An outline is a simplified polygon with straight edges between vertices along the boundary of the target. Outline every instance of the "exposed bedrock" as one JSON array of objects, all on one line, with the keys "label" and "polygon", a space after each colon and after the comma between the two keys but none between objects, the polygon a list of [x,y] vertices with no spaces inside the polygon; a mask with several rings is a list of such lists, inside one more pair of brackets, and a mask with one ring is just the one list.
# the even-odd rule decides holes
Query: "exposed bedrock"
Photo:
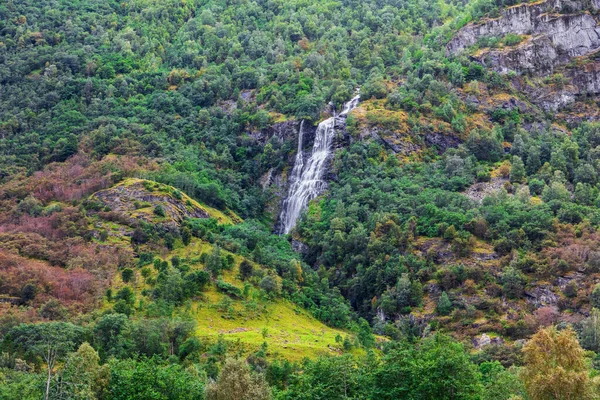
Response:
[{"label": "exposed bedrock", "polygon": [[524,35],[524,40],[519,44],[498,49],[488,49],[477,52],[471,56],[490,69],[503,74],[514,72],[518,75],[525,75],[535,79],[561,73],[565,80],[559,87],[554,86],[542,87],[536,83],[520,89],[528,94],[532,101],[547,110],[556,110],[573,103],[579,95],[600,94],[600,63],[594,60],[600,49],[600,26],[596,15],[600,10],[600,0],[592,0],[562,1],[558,0],[534,4],[526,4],[510,7],[503,10],[498,18],[485,20],[464,26],[447,45],[448,54],[459,54],[477,43],[480,39],[493,37],[502,38],[509,34]]}]

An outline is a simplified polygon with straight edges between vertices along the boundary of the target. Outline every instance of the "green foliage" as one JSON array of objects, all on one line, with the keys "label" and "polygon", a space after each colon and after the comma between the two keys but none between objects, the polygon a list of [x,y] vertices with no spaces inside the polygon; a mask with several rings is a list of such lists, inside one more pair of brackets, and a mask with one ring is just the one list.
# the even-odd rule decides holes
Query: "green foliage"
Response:
[{"label": "green foliage", "polygon": [[134,303],[135,299],[135,294],[133,290],[130,286],[124,286],[117,292],[114,298],[117,300],[121,300],[125,302],[130,305]]},{"label": "green foliage", "polygon": [[600,312],[597,308],[593,308],[590,314],[590,316],[583,320],[581,324],[579,338],[582,347],[587,350],[591,350],[597,353],[600,349]]},{"label": "green foliage", "polygon": [[57,364],[71,351],[83,342],[86,331],[81,327],[65,322],[47,322],[49,323],[27,324],[21,324],[13,328],[7,333],[3,339],[3,346],[13,352],[22,356],[27,360],[34,362],[38,362],[38,360],[43,360],[47,370],[45,390],[45,399],[49,398],[52,378],[54,370]]},{"label": "green foliage", "polygon": [[493,136],[492,132],[487,131],[481,132],[474,131],[470,134],[465,146],[480,160],[491,161],[495,162],[499,160],[503,152],[502,146],[498,139]]},{"label": "green foliage", "polygon": [[157,205],[156,205],[153,211],[156,216],[161,217],[165,217],[165,210],[163,205],[159,204]]},{"label": "green foliage", "polygon": [[[420,0],[382,5],[373,0],[341,7],[334,1],[310,3],[295,0],[280,7],[260,3],[248,5],[170,1],[163,3],[54,3],[44,0],[33,5],[22,3],[2,9],[3,64],[12,68],[0,68],[0,82],[8,88],[0,103],[1,148],[8,151],[0,160],[1,170],[13,172],[20,168],[36,170],[48,162],[66,160],[83,145],[95,156],[133,151],[152,157],[164,157],[170,164],[149,175],[213,206],[233,208],[244,216],[262,217],[267,199],[255,185],[256,178],[273,165],[260,163],[261,145],[245,140],[246,128],[265,129],[271,122],[270,111],[317,121],[324,106],[331,101],[339,108],[360,85],[378,97],[386,95],[382,80],[399,71],[400,57],[407,48],[416,61],[423,60],[422,39],[414,41],[411,35],[421,37],[464,6],[430,3]],[[282,168],[285,149],[275,149],[275,167]],[[219,107],[224,101],[235,106],[228,111]],[[56,24],[75,16],[70,26]]]},{"label": "green foliage", "polygon": [[515,396],[519,396],[526,399],[527,394],[524,385],[520,380],[518,374],[520,369],[514,368],[505,369],[497,360],[493,362],[482,362],[479,366],[482,376],[482,380],[484,384],[484,394],[482,398],[492,400],[509,400]]},{"label": "green foliage", "polygon": [[440,315],[449,315],[452,310],[452,304],[446,292],[444,291],[441,295],[437,303],[436,308],[436,312]]},{"label": "green foliage", "polygon": [[523,182],[524,178],[526,174],[524,164],[522,160],[519,156],[513,156],[511,166],[510,177],[510,181],[513,182],[519,183]]},{"label": "green foliage", "polygon": [[231,284],[221,280],[217,280],[216,285],[217,289],[231,297],[236,298],[243,298],[241,290],[237,287]]},{"label": "green foliage", "polygon": [[184,226],[181,231],[181,236],[183,244],[187,246],[188,245],[190,244],[192,237],[192,232],[190,228],[186,226]]},{"label": "green foliage", "polygon": [[387,97],[387,88],[384,81],[383,81],[382,77],[378,76],[373,76],[365,83],[361,89],[361,96],[366,99],[372,98],[381,99]]},{"label": "green foliage", "polygon": [[206,261],[206,269],[210,271],[213,276],[219,276],[220,272],[224,267],[225,262],[223,257],[221,257],[221,251],[219,247],[215,246],[212,251],[208,257]]},{"label": "green foliage", "polygon": [[126,344],[123,336],[129,325],[129,321],[126,315],[118,313],[113,314],[106,314],[99,318],[93,330],[96,339],[100,345],[100,354],[104,360],[110,355],[117,355],[122,356],[125,350]]},{"label": "green foliage", "polygon": [[264,290],[267,294],[272,295],[277,295],[279,291],[279,288],[276,279],[270,275],[266,275],[260,282],[260,288]]},{"label": "green foliage", "polygon": [[509,33],[502,38],[501,42],[506,46],[513,46],[518,44],[522,42],[523,38],[519,35],[511,33]]},{"label": "green foliage", "polygon": [[595,308],[600,309],[600,284],[599,284],[594,287],[594,288],[590,296],[590,301],[591,305]]},{"label": "green foliage", "polygon": [[280,398],[287,399],[303,399],[307,400],[326,399],[339,400],[351,398],[368,398],[370,388],[369,381],[365,378],[367,373],[373,373],[360,364],[357,367],[357,362],[350,356],[342,356],[338,357],[322,357],[315,360],[307,360],[302,367],[304,372],[293,377],[292,382],[285,394]]},{"label": "green foliage", "polygon": [[210,275],[205,271],[192,271],[184,276],[186,296],[193,296],[198,294],[202,292],[207,284],[210,282]]},{"label": "green foliage", "polygon": [[506,267],[503,272],[502,277],[502,290],[505,295],[510,298],[519,298],[522,294],[524,287],[524,278],[519,271],[512,267]]},{"label": "green foliage", "polygon": [[369,325],[367,321],[361,318],[358,322],[358,330],[357,337],[361,345],[366,348],[373,348],[376,343],[375,338]]},{"label": "green foliage", "polygon": [[382,365],[375,371],[374,380],[373,397],[380,399],[393,399],[411,397],[419,399],[479,399],[482,393],[482,388],[477,367],[471,363],[463,347],[446,336],[439,334],[424,340],[418,351],[410,345],[402,344],[393,345],[385,354]]},{"label": "green foliage", "polygon": [[452,84],[458,87],[462,87],[465,82],[465,74],[462,66],[459,63],[453,62],[448,65],[448,78]]},{"label": "green foliage", "polygon": [[[65,269],[75,277],[80,263],[98,275],[98,297],[105,291],[114,313],[104,310],[79,316],[79,307],[51,298],[54,285],[38,283],[21,264],[22,277],[2,279],[2,287],[30,317],[61,321],[73,315],[92,332],[64,323],[17,326],[10,312],[2,320],[3,345],[10,357],[23,357],[38,369],[28,374],[4,367],[0,373],[0,398],[43,398],[44,380],[52,381],[53,398],[204,398],[205,372],[219,379],[206,391],[211,398],[269,398],[269,388],[255,372],[264,370],[280,398],[319,399],[375,398],[460,399],[526,397],[516,371],[485,360],[477,369],[459,343],[439,334],[420,339],[431,329],[454,327],[484,313],[490,321],[498,319],[494,298],[464,308],[460,297],[485,285],[491,295],[519,299],[531,274],[541,279],[580,265],[543,260],[547,247],[560,252],[564,235],[591,235],[600,224],[598,174],[600,124],[583,123],[569,134],[519,107],[500,106],[487,112],[492,129],[463,94],[477,92],[476,98],[505,94],[509,80],[464,57],[447,57],[444,45],[456,27],[485,16],[492,17],[512,1],[427,2],[423,0],[243,2],[187,1],[15,2],[0,7],[0,163],[5,229],[2,247]],[[222,341],[211,347],[194,336],[194,325],[186,319],[212,280],[225,299],[219,305],[229,319],[233,300],[253,296],[252,283],[270,295],[289,299],[331,326],[350,328],[356,336],[337,341],[347,352],[357,345],[367,348],[365,357],[319,358],[299,365],[268,363],[266,346],[249,359],[253,372],[241,361],[224,361],[226,344]],[[339,148],[332,163],[329,191],[310,205],[293,237],[307,246],[301,257],[285,238],[271,234],[274,190],[261,187],[264,176],[286,176],[296,143],[271,126],[275,120],[295,125],[301,118],[316,124],[330,101],[337,110],[360,86],[363,99],[379,99],[345,120],[353,144]],[[185,194],[221,210],[235,222],[234,211],[247,222],[224,226],[215,218],[184,220],[179,231],[144,222],[126,228],[145,282],[137,282],[127,259],[97,269],[78,258],[80,248],[93,253],[98,233],[103,250],[113,242],[108,222],[96,230],[96,220],[118,212],[90,201],[81,206],[82,230],[61,211],[77,207],[84,196],[132,174],[175,186],[173,200],[183,200]],[[499,255],[516,254],[500,276],[468,264],[447,265],[444,256],[467,257],[472,250],[487,251],[492,244]],[[475,182],[496,182],[492,174],[502,160],[512,160],[510,185],[476,203],[462,194]],[[430,326],[417,326],[405,315],[422,306],[423,286],[434,279],[444,289],[436,305],[437,316]],[[381,144],[358,135],[365,122],[421,150],[417,157],[395,155]],[[196,243],[193,236],[211,244],[213,250],[199,258],[206,270],[197,270],[197,259],[171,258],[171,264],[152,255]],[[598,351],[596,310],[580,324],[582,345]],[[416,343],[391,343],[380,360],[368,350],[377,345],[373,331]],[[42,248],[68,236],[69,260],[64,262]],[[482,38],[478,46],[515,46],[524,38],[510,33],[502,38]],[[245,290],[226,282],[235,263],[234,255],[245,257],[238,268]],[[137,202],[136,212],[152,211],[159,221],[167,215],[164,203],[143,211],[151,203]],[[576,286],[569,285],[560,306],[579,307]],[[125,285],[112,296],[107,271],[119,271]],[[58,357],[48,363],[39,349],[45,334]],[[557,74],[544,81],[561,89],[566,80]],[[593,250],[581,264],[598,269]],[[42,228],[32,243],[24,243],[34,230],[26,224]],[[532,263],[520,259],[531,252],[542,255]],[[110,382],[106,388],[104,362],[109,360]],[[398,325],[375,319],[381,311]],[[589,298],[593,306],[600,306],[596,289]],[[156,192],[161,185],[145,182],[145,189]],[[518,324],[504,328],[528,332],[529,328]],[[44,182],[32,189],[29,176]],[[508,156],[502,141],[514,142]],[[72,352],[86,338],[97,348],[84,345]],[[97,178],[87,178],[99,164]],[[406,122],[410,133],[397,132]],[[375,112],[384,102],[387,114]],[[60,163],[37,174],[50,162]],[[79,290],[79,283],[60,287]],[[37,373],[46,364],[48,376]]]},{"label": "green foliage", "polygon": [[52,389],[50,396],[52,398],[63,398],[77,400],[93,400],[105,398],[108,393],[108,384],[110,377],[110,371],[107,365],[100,365],[100,359],[97,352],[86,342],[80,346],[76,352],[70,353],[66,360],[57,383]]},{"label": "green foliage", "polygon": [[253,265],[246,260],[243,260],[240,264],[239,269],[242,280],[246,280],[252,276],[253,272]]},{"label": "green foliage", "polygon": [[163,300],[168,303],[179,304],[185,299],[185,282],[180,271],[174,268],[168,268],[167,270],[160,273],[157,278],[157,284],[152,295],[155,297]]},{"label": "green foliage", "polygon": [[381,303],[382,310],[387,313],[394,313],[399,312],[403,313],[410,312],[411,307],[420,306],[423,294],[422,286],[418,280],[410,280],[409,274],[404,274],[399,278],[395,287],[389,289],[382,294]]},{"label": "green foliage", "polygon": [[123,282],[127,283],[130,282],[134,274],[132,269],[128,268],[127,268],[122,271],[121,270],[121,274]]},{"label": "green foliage", "polygon": [[192,400],[203,398],[204,388],[204,379],[196,373],[186,369],[177,364],[164,364],[157,358],[143,359],[137,360],[118,360],[114,359],[109,362],[110,372],[110,382],[108,390],[111,399],[143,400],[150,399],[164,400],[173,399]]},{"label": "green foliage", "polygon": [[0,398],[12,400],[12,399],[29,400],[38,400],[44,398],[44,373],[34,373],[27,371],[18,371],[11,369],[2,368],[0,371]]},{"label": "green foliage", "polygon": [[4,345],[25,357],[29,360],[35,361],[37,356],[42,358],[49,368],[53,368],[58,359],[62,357],[79,345],[82,341],[86,332],[83,328],[66,322],[47,322],[49,323],[29,324],[21,324],[11,329],[6,335],[3,340]]}]

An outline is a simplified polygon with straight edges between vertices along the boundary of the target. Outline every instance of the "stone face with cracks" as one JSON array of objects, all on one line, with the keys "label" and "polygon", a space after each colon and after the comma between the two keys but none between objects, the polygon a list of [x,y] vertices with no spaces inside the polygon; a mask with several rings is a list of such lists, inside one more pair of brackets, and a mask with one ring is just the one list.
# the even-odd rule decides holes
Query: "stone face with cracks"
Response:
[{"label": "stone face with cracks", "polygon": [[483,65],[499,73],[506,74],[511,72],[541,77],[561,72],[570,84],[558,92],[546,88],[532,87],[525,89],[532,101],[547,110],[556,110],[573,102],[578,95],[600,93],[600,62],[588,61],[582,66],[569,69],[568,64],[577,58],[590,58],[600,51],[600,27],[596,18],[591,14],[600,11],[600,0],[558,0],[532,4],[526,4],[510,7],[503,10],[498,18],[490,19],[463,27],[447,45],[448,54],[458,54],[475,44],[479,39],[493,37],[501,38],[509,34],[528,35],[523,42],[515,46],[488,50],[474,57]]},{"label": "stone face with cracks", "polygon": [[571,5],[568,9],[579,8],[580,12],[568,14],[557,13],[564,8],[564,3],[558,2],[547,2],[531,5],[526,4],[504,9],[499,18],[485,20],[478,24],[470,24],[461,29],[447,45],[447,49],[450,54],[456,54],[477,43],[478,39],[493,37],[501,38],[509,34],[528,35],[527,39],[519,45],[500,50],[492,50],[479,57],[481,62],[498,72],[505,73],[510,71],[549,74],[558,66],[566,64],[573,58],[589,54],[600,49],[600,28],[595,18],[584,10],[584,1],[575,2],[579,7]]},{"label": "stone face with cracks", "polygon": [[481,58],[482,63],[500,73],[507,73],[511,71],[519,73],[532,73],[546,75],[553,73],[555,68],[566,64],[574,58],[587,55],[600,49],[600,30],[593,16],[585,14],[553,16],[545,15],[537,17],[541,21],[536,26],[532,37],[516,47],[500,50],[492,50]]}]

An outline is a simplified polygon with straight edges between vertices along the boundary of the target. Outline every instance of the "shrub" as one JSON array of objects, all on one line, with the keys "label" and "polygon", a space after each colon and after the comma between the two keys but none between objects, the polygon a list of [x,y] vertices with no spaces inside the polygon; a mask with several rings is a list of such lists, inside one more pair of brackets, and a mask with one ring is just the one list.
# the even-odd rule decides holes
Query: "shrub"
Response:
[{"label": "shrub", "polygon": [[238,298],[242,298],[242,294],[241,290],[237,287],[233,285],[221,280],[217,280],[216,285],[218,290],[231,297]]},{"label": "shrub", "polygon": [[128,316],[132,314],[133,310],[133,309],[130,304],[123,300],[119,300],[114,304],[113,309],[115,313],[124,314]]},{"label": "shrub", "polygon": [[571,281],[566,285],[564,290],[563,292],[567,297],[572,298],[576,297],[577,295],[578,290],[578,286],[576,282],[575,281]]},{"label": "shrub", "polygon": [[122,278],[123,282],[127,283],[130,282],[133,276],[133,270],[129,268],[125,268],[121,273]]},{"label": "shrub", "polygon": [[121,300],[129,304],[133,304],[134,300],[135,300],[135,296],[134,292],[130,286],[125,286],[119,290],[115,296],[116,301],[117,300]]},{"label": "shrub", "polygon": [[185,281],[188,294],[192,296],[202,291],[207,284],[210,280],[210,276],[208,272],[204,271],[192,271],[184,276]]},{"label": "shrub", "polygon": [[507,46],[513,46],[518,44],[522,42],[523,38],[519,35],[511,33],[509,33],[502,39],[502,43]]},{"label": "shrub", "polygon": [[272,276],[268,275],[261,280],[260,285],[261,289],[266,290],[264,291],[271,295],[275,295],[278,293],[279,289],[277,282]]},{"label": "shrub", "polygon": [[449,315],[452,310],[452,304],[446,292],[444,291],[441,295],[436,306],[436,311],[439,315],[443,315],[444,316]]},{"label": "shrub", "polygon": [[164,207],[160,204],[159,204],[155,206],[154,211],[153,211],[156,216],[161,217],[165,217],[166,213]]},{"label": "shrub", "polygon": [[598,284],[594,288],[590,297],[590,301],[593,307],[596,308],[600,309],[600,284]]},{"label": "shrub", "polygon": [[510,298],[519,298],[523,292],[524,286],[524,279],[519,271],[512,267],[506,267],[502,275],[502,281],[503,285],[502,288],[504,295]]},{"label": "shrub", "polygon": [[251,277],[253,273],[253,269],[254,269],[251,263],[246,260],[243,260],[240,264],[239,268],[241,280],[245,280]]}]

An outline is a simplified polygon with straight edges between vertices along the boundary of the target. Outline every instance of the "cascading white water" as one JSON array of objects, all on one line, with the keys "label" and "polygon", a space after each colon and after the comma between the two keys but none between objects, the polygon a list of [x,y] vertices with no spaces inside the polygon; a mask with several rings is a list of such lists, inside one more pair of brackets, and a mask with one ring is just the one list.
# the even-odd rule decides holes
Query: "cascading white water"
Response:
[{"label": "cascading white water", "polygon": [[305,166],[302,152],[303,130],[304,120],[300,126],[298,151],[290,179],[290,186],[288,195],[283,204],[282,211],[280,216],[281,232],[287,234],[293,229],[301,213],[306,207],[309,201],[321,194],[326,186],[326,182],[322,180],[326,166],[326,162],[331,153],[331,145],[334,133],[336,118],[345,116],[358,106],[360,96],[356,95],[352,100],[345,104],[342,112],[338,115],[325,120],[318,125],[316,132],[312,153]]}]

